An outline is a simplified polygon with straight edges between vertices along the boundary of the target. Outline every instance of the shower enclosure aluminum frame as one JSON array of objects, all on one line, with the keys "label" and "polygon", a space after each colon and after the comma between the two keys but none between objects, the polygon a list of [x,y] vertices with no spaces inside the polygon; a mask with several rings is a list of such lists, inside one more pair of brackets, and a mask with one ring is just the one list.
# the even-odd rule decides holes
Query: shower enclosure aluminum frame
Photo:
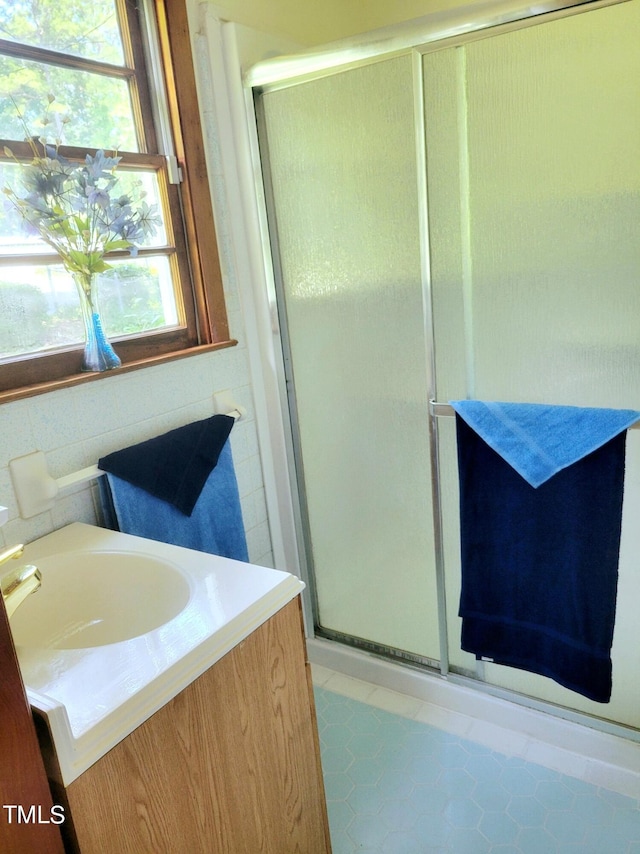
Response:
[{"label": "shower enclosure aluminum frame", "polygon": [[492,685],[481,680],[482,662],[478,666],[475,677],[452,670],[449,664],[439,462],[438,418],[443,414],[436,403],[438,399],[430,269],[425,139],[422,103],[422,56],[433,50],[465,44],[492,35],[623,3],[629,0],[550,0],[536,4],[523,4],[509,0],[505,2],[490,2],[432,15],[337,43],[326,49],[267,61],[251,68],[244,78],[246,106],[250,124],[251,144],[260,228],[264,250],[265,277],[272,319],[273,345],[289,464],[289,487],[294,505],[293,509],[302,577],[308,585],[309,595],[303,598],[307,630],[316,625],[317,603],[301,455],[282,277],[280,267],[268,162],[260,148],[257,129],[261,123],[260,95],[398,55],[412,54],[416,136],[415,145],[419,179],[419,220],[425,338],[427,354],[430,415],[428,424],[432,478],[431,483],[440,648],[440,662],[323,630],[319,635],[404,663],[434,670],[434,666],[450,681],[603,731],[640,741],[640,733],[611,721],[595,719],[590,715]]}]

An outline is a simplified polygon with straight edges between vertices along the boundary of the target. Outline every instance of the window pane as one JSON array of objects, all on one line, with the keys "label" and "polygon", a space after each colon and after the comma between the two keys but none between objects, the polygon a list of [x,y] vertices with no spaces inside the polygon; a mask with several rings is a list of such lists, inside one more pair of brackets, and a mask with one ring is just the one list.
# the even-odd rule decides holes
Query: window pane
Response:
[{"label": "window pane", "polygon": [[46,3],[46,12],[38,0],[13,0],[0,5],[0,37],[12,41],[58,51],[108,63],[122,65],[124,59],[114,0],[93,0],[81,3],[62,0]]},{"label": "window pane", "polygon": [[[16,110],[15,104],[23,115],[29,132],[34,135],[45,136],[52,141],[59,137],[66,145],[123,150],[135,152],[139,151],[128,84],[125,80],[0,55],[0,138],[24,140],[26,132]],[[55,101],[48,106],[48,94],[55,95]]]},{"label": "window pane", "polygon": [[[22,226],[22,218],[8,205],[0,205],[0,256],[31,254],[51,254],[51,248],[37,236],[26,233]],[[158,216],[163,220],[157,173],[129,170],[119,168],[116,173],[118,179],[117,194],[131,194],[135,197],[140,197],[142,192],[145,202],[151,206],[155,205]],[[21,167],[12,162],[0,162],[0,190],[5,187],[10,187],[16,191],[19,196],[23,196]],[[152,235],[148,235],[139,245],[143,248],[165,247],[167,243],[166,229],[163,221]],[[136,183],[141,185],[136,193],[135,187]]]},{"label": "window pane", "polygon": [[[44,243],[34,236],[27,235],[22,226],[22,219],[11,208],[7,201],[0,206],[0,255],[21,254],[29,254],[37,252],[51,252]],[[22,195],[22,184],[20,180],[19,169],[16,165],[5,162],[0,162],[0,190],[5,187],[11,187],[20,195]]]},{"label": "window pane", "polygon": [[100,276],[99,296],[104,325],[108,336],[118,336],[177,326],[180,322],[168,259],[165,255],[132,259],[123,259],[113,263],[113,269]]},{"label": "window pane", "polygon": [[[79,300],[72,278],[61,266],[17,266],[0,268],[0,358],[82,343],[84,337]],[[106,335],[113,337],[178,326],[180,320],[175,300],[168,257],[160,256],[115,261],[112,269],[101,275],[99,281],[99,299]]]},{"label": "window pane", "polygon": [[155,172],[145,172],[138,170],[127,170],[119,167],[117,171],[119,192],[130,195],[134,198],[141,198],[150,206],[156,206],[156,211],[163,221],[156,229],[154,233],[148,236],[139,244],[141,248],[165,247],[168,242],[167,235],[162,214],[162,208],[158,177]]}]

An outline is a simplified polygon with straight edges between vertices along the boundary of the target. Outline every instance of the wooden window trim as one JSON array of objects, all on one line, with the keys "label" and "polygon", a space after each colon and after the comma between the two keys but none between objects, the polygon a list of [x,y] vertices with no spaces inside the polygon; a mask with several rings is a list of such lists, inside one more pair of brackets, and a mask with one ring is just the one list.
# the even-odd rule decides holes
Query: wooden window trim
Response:
[{"label": "wooden window trim", "polygon": [[[196,315],[196,339],[183,329],[147,333],[131,339],[113,337],[123,365],[118,369],[97,374],[79,372],[82,346],[66,349],[53,354],[32,354],[0,364],[0,403],[27,397],[60,388],[118,375],[125,372],[238,344],[235,339],[230,338],[201,123],[187,14],[186,0],[154,0],[159,40],[176,158],[182,173],[180,192],[169,193],[173,213],[179,205],[183,217],[186,246],[177,241],[177,254],[180,263],[189,265]],[[39,379],[43,359],[47,359],[47,381]],[[153,160],[153,156],[141,155],[140,162]]]},{"label": "wooden window trim", "polygon": [[[208,318],[208,344],[229,338],[228,324],[224,300],[220,263],[215,236],[215,228],[197,94],[195,73],[192,58],[186,4],[185,0],[155,0],[160,43],[164,56],[163,65],[167,76],[166,86],[178,162],[183,170],[186,231],[194,252],[192,259],[194,275],[205,287],[195,288],[199,315]],[[189,127],[187,135],[181,132],[182,127]]]}]

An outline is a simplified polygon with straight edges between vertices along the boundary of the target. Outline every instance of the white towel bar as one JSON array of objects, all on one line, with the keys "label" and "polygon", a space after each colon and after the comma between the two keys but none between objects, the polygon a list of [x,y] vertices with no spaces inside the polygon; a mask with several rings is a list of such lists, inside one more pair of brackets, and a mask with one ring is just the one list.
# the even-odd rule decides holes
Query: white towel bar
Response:
[{"label": "white towel bar", "polygon": [[[41,450],[9,461],[10,473],[21,517],[27,519],[53,508],[58,493],[72,486],[92,481],[105,473],[95,464],[56,479],[49,474],[46,458]],[[216,413],[228,415],[238,421],[246,412],[243,407],[236,406],[229,411]]]},{"label": "white towel bar", "polygon": [[95,479],[106,473],[99,469],[97,465],[93,465],[54,480],[58,490],[63,490],[76,484]]}]

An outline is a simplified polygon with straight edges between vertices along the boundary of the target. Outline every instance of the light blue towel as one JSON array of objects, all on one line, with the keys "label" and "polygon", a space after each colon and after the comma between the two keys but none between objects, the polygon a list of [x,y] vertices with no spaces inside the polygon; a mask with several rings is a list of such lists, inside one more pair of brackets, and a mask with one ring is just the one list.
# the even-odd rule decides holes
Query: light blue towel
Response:
[{"label": "light blue towel", "polygon": [[190,516],[186,515],[173,505],[114,475],[106,474],[119,529],[123,532],[247,562],[248,554],[237,484],[229,441],[227,440],[218,458],[216,466],[210,473]]},{"label": "light blue towel", "polygon": [[533,487],[538,487],[559,471],[571,465],[597,449],[640,419],[640,411],[537,404],[490,402],[474,400],[460,400],[449,402],[462,419],[496,452],[504,459]]}]

